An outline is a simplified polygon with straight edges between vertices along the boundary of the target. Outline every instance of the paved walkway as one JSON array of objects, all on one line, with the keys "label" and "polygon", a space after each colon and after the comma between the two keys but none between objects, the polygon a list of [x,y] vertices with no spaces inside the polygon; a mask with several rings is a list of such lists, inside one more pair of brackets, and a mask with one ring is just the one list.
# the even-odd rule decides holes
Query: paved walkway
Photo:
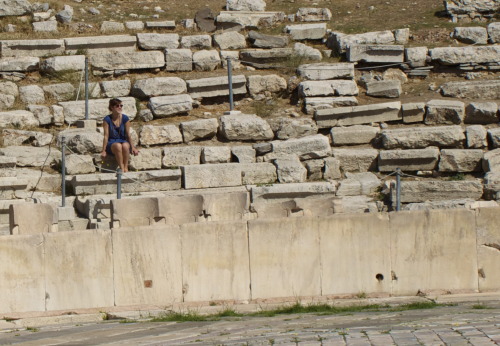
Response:
[{"label": "paved walkway", "polygon": [[272,317],[228,317],[218,321],[188,322],[133,322],[125,323],[114,320],[101,322],[88,322],[65,324],[43,325],[36,328],[26,328],[4,329],[0,334],[0,345],[188,345],[326,345],[449,345],[500,345],[500,300],[494,299],[480,302],[476,301],[461,302],[451,306],[440,306],[432,309],[412,310],[393,312],[359,312],[334,315],[301,314],[283,315]]}]

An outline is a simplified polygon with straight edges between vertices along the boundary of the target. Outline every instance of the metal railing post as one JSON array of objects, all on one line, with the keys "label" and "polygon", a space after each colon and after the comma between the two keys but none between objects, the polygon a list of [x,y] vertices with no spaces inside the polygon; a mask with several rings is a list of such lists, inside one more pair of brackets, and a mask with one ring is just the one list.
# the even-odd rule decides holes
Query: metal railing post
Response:
[{"label": "metal railing post", "polygon": [[62,155],[61,160],[62,172],[61,170],[62,178],[61,186],[62,192],[62,196],[61,207],[65,207],[65,196],[66,192],[65,183],[65,136],[61,136],[61,151]]},{"label": "metal railing post", "polygon": [[122,175],[122,171],[123,170],[119,169],[117,171],[117,199],[121,199],[121,193]]},{"label": "metal railing post", "polygon": [[396,170],[396,211],[400,211],[401,209],[401,170],[402,169],[398,168]]},{"label": "metal railing post", "polygon": [[231,58],[229,57],[227,57],[227,64],[228,76],[229,94],[230,111],[232,111],[234,107],[233,98],[232,76],[232,71]]},{"label": "metal railing post", "polygon": [[89,75],[88,70],[88,58],[86,55],[85,60],[85,120],[88,120],[89,118],[89,92],[88,79]]}]

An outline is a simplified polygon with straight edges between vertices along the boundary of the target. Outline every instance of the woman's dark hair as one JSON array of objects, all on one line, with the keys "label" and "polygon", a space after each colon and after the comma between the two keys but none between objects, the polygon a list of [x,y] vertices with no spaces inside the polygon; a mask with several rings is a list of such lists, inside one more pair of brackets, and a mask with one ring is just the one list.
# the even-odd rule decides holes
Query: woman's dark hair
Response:
[{"label": "woman's dark hair", "polygon": [[117,105],[123,102],[120,99],[114,98],[110,100],[109,103],[109,104],[108,108],[111,112],[113,108]]}]

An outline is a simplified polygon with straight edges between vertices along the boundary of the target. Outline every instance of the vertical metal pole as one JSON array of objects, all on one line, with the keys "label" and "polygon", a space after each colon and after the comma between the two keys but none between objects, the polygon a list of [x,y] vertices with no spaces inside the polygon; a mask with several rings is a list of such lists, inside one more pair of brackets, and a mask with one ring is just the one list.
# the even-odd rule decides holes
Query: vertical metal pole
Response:
[{"label": "vertical metal pole", "polygon": [[62,180],[61,184],[62,194],[62,199],[61,206],[64,207],[65,207],[65,189],[66,191],[65,184],[65,136],[62,136],[61,139],[61,144],[62,148],[61,149],[62,157],[61,161],[62,171]]},{"label": "vertical metal pole", "polygon": [[121,199],[121,191],[122,177],[122,173],[121,169],[118,169],[117,172],[117,199]]},{"label": "vertical metal pole", "polygon": [[233,97],[232,78],[232,71],[231,58],[229,57],[227,57],[227,63],[228,77],[229,93],[230,111],[232,111],[234,107],[233,101]]},{"label": "vertical metal pole", "polygon": [[396,170],[396,211],[400,211],[401,209],[401,170],[402,169],[398,168]]},{"label": "vertical metal pole", "polygon": [[89,104],[88,106],[89,100],[89,94],[88,71],[88,57],[85,57],[85,120],[88,120],[89,118]]}]

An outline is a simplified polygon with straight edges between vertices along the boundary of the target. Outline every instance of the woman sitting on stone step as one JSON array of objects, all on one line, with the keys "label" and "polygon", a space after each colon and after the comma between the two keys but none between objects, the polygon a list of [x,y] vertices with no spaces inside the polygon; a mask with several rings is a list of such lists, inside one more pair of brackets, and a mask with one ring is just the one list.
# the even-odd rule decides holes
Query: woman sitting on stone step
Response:
[{"label": "woman sitting on stone step", "polygon": [[110,100],[108,108],[112,113],[108,115],[104,118],[103,125],[104,132],[103,149],[101,153],[102,158],[106,158],[107,154],[114,155],[119,166],[122,172],[128,172],[128,165],[130,154],[131,152],[135,157],[140,152],[135,147],[132,142],[130,134],[130,126],[129,117],[122,113],[123,105],[121,100],[115,98]]}]

